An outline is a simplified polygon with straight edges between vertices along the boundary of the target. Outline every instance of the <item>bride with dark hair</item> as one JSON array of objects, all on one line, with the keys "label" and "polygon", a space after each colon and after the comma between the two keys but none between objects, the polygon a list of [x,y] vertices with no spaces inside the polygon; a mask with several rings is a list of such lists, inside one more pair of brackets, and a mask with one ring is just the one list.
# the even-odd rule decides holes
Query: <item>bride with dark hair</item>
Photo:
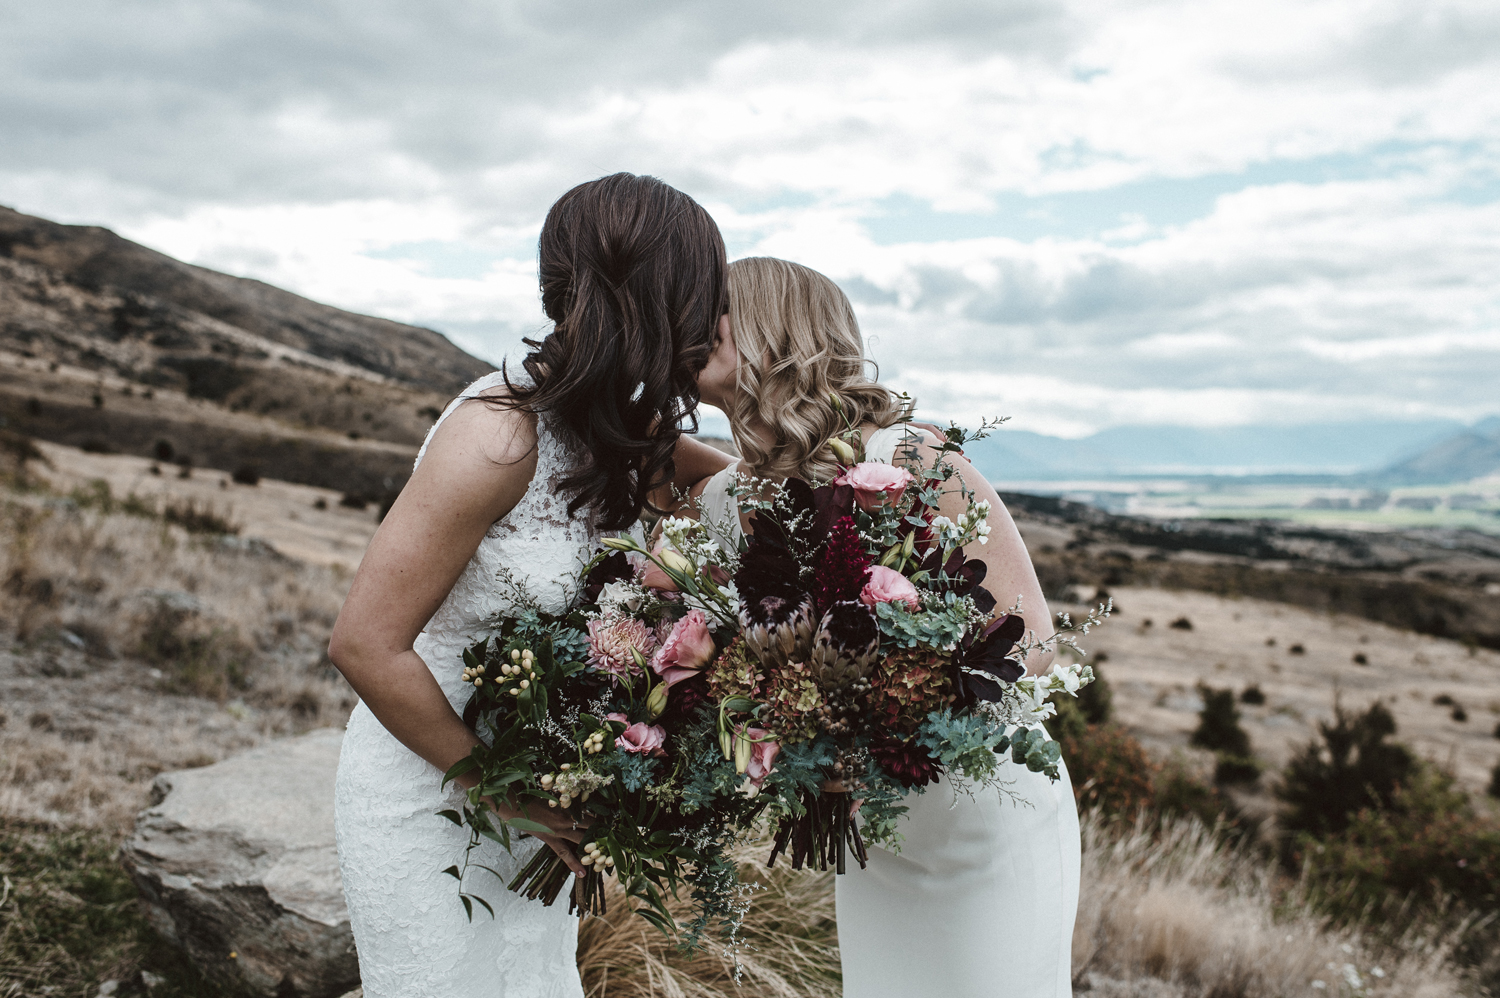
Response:
[{"label": "bride with dark hair", "polygon": [[[462,863],[469,833],[438,816],[439,809],[462,807],[461,787],[441,788],[442,775],[478,741],[459,715],[471,691],[460,679],[460,653],[495,618],[533,609],[559,613],[573,600],[601,531],[624,529],[638,518],[652,490],[690,483],[721,468],[727,457],[680,434],[697,404],[696,378],[714,349],[719,318],[727,310],[725,249],[715,222],[690,197],[653,178],[621,173],[577,186],[551,207],[539,240],[542,303],[555,328],[531,349],[515,376],[504,370],[482,377],[448,407],[423,443],[412,477],[371,541],[332,635],[329,656],[362,699],[347,727],[336,784],[336,827],[341,870],[366,998],[582,998],[575,960],[577,922],[562,905],[544,908],[502,888],[483,891],[495,914],[467,919],[446,868]],[[574,846],[583,834],[566,810],[535,809],[523,815],[553,830],[536,838],[583,874]],[[511,853],[485,840],[469,861],[507,877],[532,855],[524,844]],[[521,815],[505,800],[493,804],[505,818]]]}]

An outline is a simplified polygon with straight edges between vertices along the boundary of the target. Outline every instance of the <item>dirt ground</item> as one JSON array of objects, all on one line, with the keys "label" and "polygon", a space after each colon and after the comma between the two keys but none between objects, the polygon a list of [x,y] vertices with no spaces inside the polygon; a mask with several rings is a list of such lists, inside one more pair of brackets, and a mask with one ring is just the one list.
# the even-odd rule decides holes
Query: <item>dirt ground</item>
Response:
[{"label": "dirt ground", "polygon": [[116,499],[132,494],[158,500],[193,500],[240,526],[240,536],[262,540],[287,557],[313,564],[356,569],[377,524],[374,506],[358,509],[340,506],[341,492],[264,478],[255,486],[235,484],[225,472],[197,469],[187,479],[180,478],[178,468],[131,456],[92,454],[73,448],[38,441],[37,445],[51,465],[32,469],[57,491],[65,494],[98,478],[107,481]]},{"label": "dirt ground", "polygon": [[[1182,751],[1211,766],[1208,754],[1187,748],[1201,705],[1197,683],[1239,691],[1256,684],[1267,698],[1263,705],[1239,704],[1256,755],[1277,768],[1316,735],[1316,722],[1332,720],[1336,700],[1347,709],[1362,710],[1378,698],[1387,704],[1399,724],[1397,738],[1423,756],[1453,768],[1465,788],[1482,796],[1491,770],[1500,759],[1500,653],[1399,630],[1354,617],[1313,613],[1283,604],[1194,593],[1128,588],[1111,590],[1119,612],[1082,642],[1086,650],[1106,656],[1099,668],[1114,689],[1114,716],[1157,752]],[[1453,705],[1432,702],[1446,695]],[[1456,720],[1456,707],[1467,720]]]}]

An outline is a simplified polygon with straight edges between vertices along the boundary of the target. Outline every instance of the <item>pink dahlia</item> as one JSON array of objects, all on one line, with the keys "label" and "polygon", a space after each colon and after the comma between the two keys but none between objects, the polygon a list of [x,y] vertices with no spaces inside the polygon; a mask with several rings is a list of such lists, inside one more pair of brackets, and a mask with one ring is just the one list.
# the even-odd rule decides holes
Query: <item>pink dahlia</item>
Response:
[{"label": "pink dahlia", "polygon": [[636,652],[647,661],[654,651],[656,642],[650,629],[641,621],[624,617],[606,617],[589,623],[589,662],[598,669],[620,677],[642,674],[636,659]]}]

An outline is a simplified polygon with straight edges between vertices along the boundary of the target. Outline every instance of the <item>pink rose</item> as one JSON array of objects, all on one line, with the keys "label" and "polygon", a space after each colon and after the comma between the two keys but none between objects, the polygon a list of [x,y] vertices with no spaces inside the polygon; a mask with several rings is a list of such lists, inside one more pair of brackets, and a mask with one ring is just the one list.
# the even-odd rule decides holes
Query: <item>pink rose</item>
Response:
[{"label": "pink rose", "polygon": [[880,462],[862,462],[848,469],[835,480],[836,485],[847,485],[853,488],[856,502],[861,508],[867,511],[888,503],[893,505],[899,501],[905,489],[915,478],[903,468]]},{"label": "pink rose", "polygon": [[687,677],[707,665],[714,655],[715,647],[704,612],[694,609],[678,620],[663,640],[660,647],[651,660],[651,667],[670,685]]},{"label": "pink rose", "polygon": [[[745,772],[755,787],[759,788],[772,771],[775,760],[779,753],[779,743],[774,740],[762,740],[752,742],[752,757]],[[765,739],[769,732],[759,728],[749,728],[743,733],[753,739]]]},{"label": "pink rose", "polygon": [[656,647],[655,637],[647,626],[638,620],[622,617],[607,617],[589,622],[589,660],[597,669],[619,676],[635,675],[641,672],[635,658],[637,652],[648,661]]},{"label": "pink rose", "polygon": [[861,592],[859,600],[872,607],[878,603],[899,602],[904,604],[910,609],[916,609],[920,604],[917,588],[899,572],[887,567],[876,565],[869,569],[869,578]]},{"label": "pink rose", "polygon": [[616,737],[615,744],[621,751],[659,756],[665,756],[663,747],[666,737],[666,731],[659,726],[638,722],[627,727],[624,732]]},{"label": "pink rose", "polygon": [[629,724],[627,715],[622,712],[614,712],[606,715],[605,719],[609,721],[617,721],[623,724]]}]

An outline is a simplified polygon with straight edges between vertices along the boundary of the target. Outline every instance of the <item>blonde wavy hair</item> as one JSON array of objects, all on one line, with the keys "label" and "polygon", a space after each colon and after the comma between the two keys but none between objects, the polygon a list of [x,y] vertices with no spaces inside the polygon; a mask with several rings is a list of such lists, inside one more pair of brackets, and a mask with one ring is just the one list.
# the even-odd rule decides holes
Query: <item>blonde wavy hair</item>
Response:
[{"label": "blonde wavy hair", "polygon": [[[825,445],[848,425],[873,424],[879,428],[895,424],[904,413],[901,402],[873,378],[879,374],[874,362],[865,357],[858,323],[849,300],[833,281],[813,269],[784,260],[763,257],[741,259],[729,265],[729,314],[738,355],[737,392],[729,413],[736,443],[746,464],[759,476],[829,481],[839,469]],[[744,430],[758,423],[769,430],[773,438],[768,446]],[[836,411],[830,399],[836,394],[844,413]]]}]

